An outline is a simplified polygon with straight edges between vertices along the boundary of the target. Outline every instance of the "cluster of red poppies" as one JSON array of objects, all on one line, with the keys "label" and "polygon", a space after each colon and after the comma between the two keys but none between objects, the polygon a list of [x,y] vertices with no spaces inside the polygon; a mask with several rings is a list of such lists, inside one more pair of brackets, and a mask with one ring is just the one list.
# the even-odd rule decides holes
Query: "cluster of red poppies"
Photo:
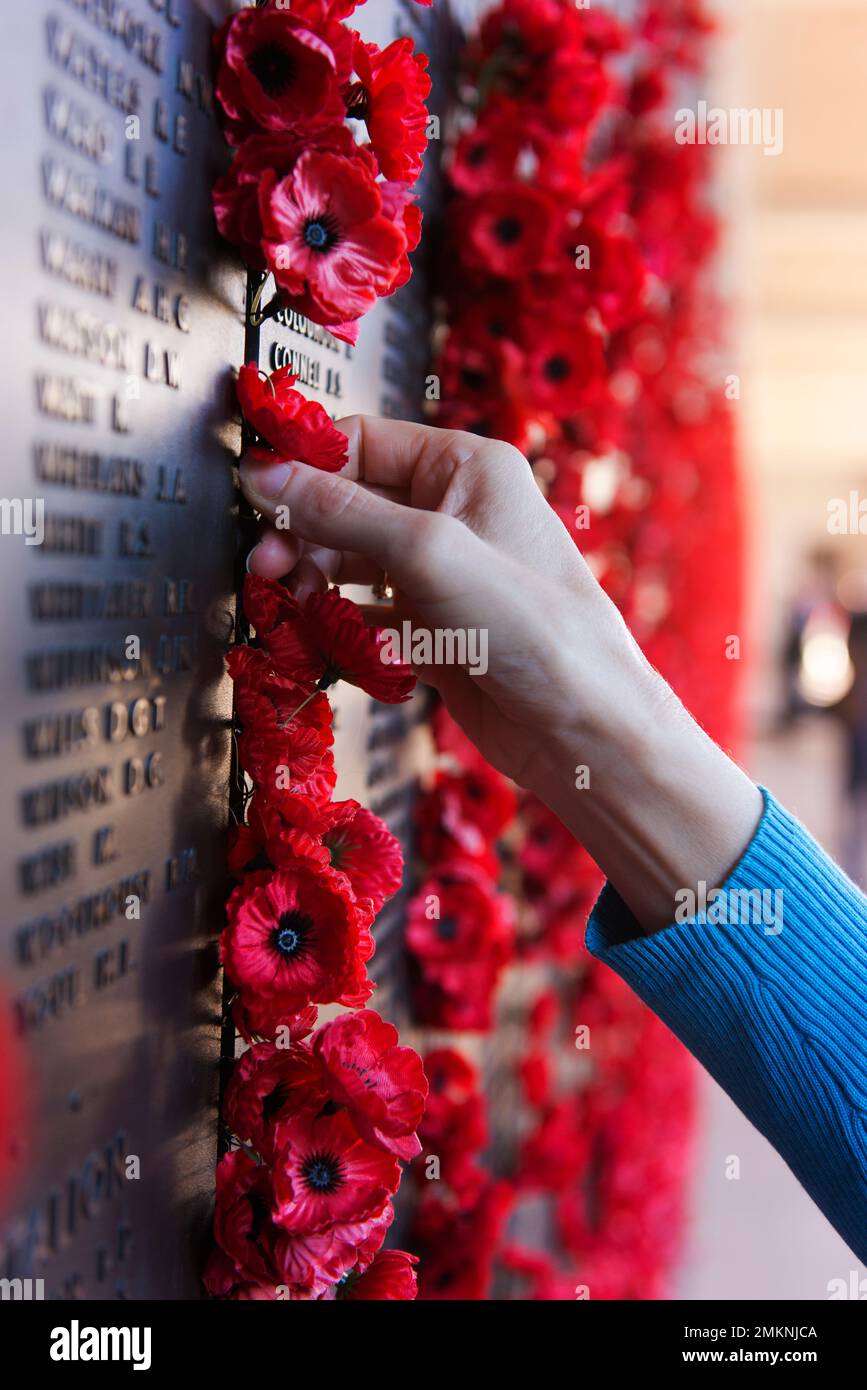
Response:
[{"label": "cluster of red poppies", "polygon": [[490,1292],[495,1257],[514,1201],[512,1185],[492,1178],[479,1160],[489,1141],[487,1106],[477,1069],[455,1049],[439,1048],[426,1054],[424,1063],[430,1086],[426,1112],[418,1131],[423,1151],[412,1167],[418,1181],[419,1199],[414,1212],[411,1243],[423,1254],[419,1275],[420,1300],[484,1300]]},{"label": "cluster of red poppies", "polygon": [[[718,234],[707,196],[707,149],[676,144],[666,112],[685,69],[701,69],[709,24],[700,0],[643,0],[627,29],[595,7],[580,10],[566,0],[503,0],[483,20],[467,51],[467,105],[449,165],[453,194],[443,291],[448,319],[438,367],[443,383],[438,422],[510,439],[529,454],[538,483],[646,651],[705,725],[724,743],[734,735],[733,667],[725,646],[739,619],[739,521],[731,417],[720,345],[720,312],[707,283],[706,268]],[[495,822],[520,889],[516,951],[549,981],[528,1013],[517,1077],[526,1106],[512,1179],[519,1202],[527,1193],[548,1199],[555,1239],[536,1251],[508,1242],[498,1253],[522,1297],[652,1298],[662,1296],[680,1239],[692,1123],[692,1066],[685,1052],[617,979],[583,952],[583,929],[603,879],[596,865],[542,804],[522,797],[517,823]],[[440,711],[437,743],[450,755],[451,771],[422,805],[422,853],[480,860],[494,892],[490,807],[494,777]],[[437,1015],[442,1026],[490,1026],[490,991],[483,1011]],[[418,918],[433,887],[423,883],[413,911]],[[707,549],[730,560],[706,572]],[[452,1235],[444,1221],[440,1233],[446,1260]],[[588,1051],[575,1045],[587,1027]]]},{"label": "cluster of red poppies", "polygon": [[519,1198],[547,1199],[555,1240],[543,1251],[508,1244],[500,1254],[522,1298],[655,1299],[666,1295],[666,1279],[678,1255],[692,1150],[693,1114],[692,1069],[677,1041],[616,976],[594,961],[566,988],[545,988],[535,1001],[528,1020],[528,1047],[519,1068],[528,1126],[521,1140],[515,1177]]},{"label": "cluster of red poppies", "polygon": [[228,173],[217,181],[212,195],[218,225],[225,238],[240,249],[249,268],[274,276],[277,292],[267,312],[290,307],[350,343],[357,342],[359,318],[410,279],[409,258],[421,238],[421,216],[411,190],[420,175],[427,138],[429,81],[426,56],[415,52],[411,38],[399,38],[383,50],[343,23],[358,7],[358,0],[271,0],[266,4],[237,11],[215,35],[216,97],[225,135],[236,151]]},{"label": "cluster of red poppies", "polygon": [[427,1083],[419,1054],[397,1044],[397,1030],[372,1010],[344,1014],[317,1029],[311,1038],[299,1038],[289,1025],[284,1043],[260,1042],[250,1047],[238,1062],[224,1098],[223,1120],[240,1144],[223,1157],[217,1170],[216,1244],[205,1273],[206,1288],[215,1296],[246,1300],[404,1300],[416,1297],[415,1257],[400,1251],[380,1251],[393,1215],[391,1200],[400,1183],[400,1160],[410,1160],[421,1148],[415,1130],[424,1112]]},{"label": "cluster of red poppies", "polygon": [[[250,1045],[238,1063],[225,1096],[223,1122],[232,1146],[218,1165],[214,1250],[205,1279],[211,1294],[238,1299],[405,1299],[415,1297],[414,1256],[380,1249],[391,1221],[401,1163],[415,1156],[427,1084],[419,1055],[397,1044],[397,1031],[364,1005],[374,989],[368,974],[374,917],[402,882],[401,846],[381,820],[354,800],[336,801],[330,686],[345,679],[386,703],[408,699],[415,683],[410,669],[389,659],[379,630],[368,627],[359,608],[334,590],[297,602],[283,585],[250,577],[245,584],[244,614],[252,639],[229,652],[228,667],[235,684],[238,769],[246,775],[243,822],[232,833],[229,867],[238,878],[220,945],[236,1027]],[[260,278],[257,305],[269,273],[278,291],[260,317],[289,307],[354,344],[361,315],[408,280],[422,222],[411,191],[421,171],[427,136],[427,59],[404,37],[382,51],[344,23],[357,7],[355,0],[294,0],[241,9],[215,35],[216,96],[226,138],[236,151],[229,171],[213,188],[217,225]],[[250,458],[293,458],[332,472],[347,461],[347,442],[321,406],[303,398],[287,368],[265,376],[251,362],[241,368],[237,386]],[[314,1032],[318,1004],[338,1004],[360,1012],[339,1016]]]},{"label": "cluster of red poppies", "polygon": [[301,606],[281,584],[249,576],[245,586],[243,611],[256,637],[230,651],[227,664],[235,683],[238,764],[250,780],[244,820],[232,833],[229,862],[240,881],[230,897],[220,950],[228,980],[236,991],[231,1008],[237,1028],[251,1045],[237,1065],[225,1097],[222,1122],[235,1144],[218,1165],[214,1252],[206,1276],[207,1288],[217,1296],[261,1299],[414,1298],[413,1258],[396,1252],[377,1255],[393,1215],[391,1199],[400,1181],[399,1160],[409,1161],[420,1149],[416,1133],[428,1087],[419,1055],[397,1044],[397,1031],[370,1009],[341,1016],[312,1033],[319,1003],[360,1008],[374,991],[366,966],[374,951],[373,918],[402,882],[401,845],[378,817],[354,800],[334,801],[333,714],[326,690],[345,679],[386,703],[408,699],[415,678],[405,666],[385,661],[381,631],[367,626],[360,610],[336,590],[312,595]]},{"label": "cluster of red poppies", "polygon": [[512,899],[496,890],[500,869],[495,847],[498,836],[514,818],[517,803],[514,787],[473,752],[475,767],[459,774],[439,771],[433,785],[419,796],[416,813],[417,848],[427,867],[417,892],[409,904],[405,940],[414,970],[414,1006],[417,1019],[426,1025],[454,1029],[489,1030],[493,1025],[492,1009],[498,981],[515,953],[515,920]]}]

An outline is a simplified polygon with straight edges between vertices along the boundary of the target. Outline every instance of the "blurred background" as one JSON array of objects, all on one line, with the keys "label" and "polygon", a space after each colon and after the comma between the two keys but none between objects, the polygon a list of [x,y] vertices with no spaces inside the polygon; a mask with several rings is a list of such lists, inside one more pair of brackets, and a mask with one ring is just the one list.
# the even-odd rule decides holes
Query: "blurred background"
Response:
[{"label": "blurred background", "polygon": [[[730,231],[727,272],[736,313],[742,459],[750,534],[746,763],[751,774],[781,798],[863,886],[867,883],[867,296],[867,143],[862,139],[867,10],[863,0],[719,0],[726,31],[710,105],[783,108],[784,152],[769,158],[757,146],[719,148],[727,169],[723,190]],[[708,1078],[701,1078],[703,1112],[688,1251],[678,1290],[683,1298],[827,1299],[829,1280],[867,1275],[805,1194],[780,1158]],[[726,1178],[729,1156],[740,1158],[740,1178]],[[857,532],[857,503],[863,502],[863,535]]]}]

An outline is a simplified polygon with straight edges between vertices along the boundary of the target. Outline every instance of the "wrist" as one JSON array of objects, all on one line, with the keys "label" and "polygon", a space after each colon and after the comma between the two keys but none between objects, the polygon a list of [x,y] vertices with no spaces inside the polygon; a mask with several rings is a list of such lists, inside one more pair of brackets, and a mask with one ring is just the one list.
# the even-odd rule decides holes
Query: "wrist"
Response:
[{"label": "wrist", "polygon": [[588,683],[586,677],[572,687],[578,704],[574,718],[548,734],[533,790],[584,845],[620,893],[645,931],[657,930],[673,920],[677,891],[702,881],[717,887],[724,881],[750,841],[761,815],[762,799],[758,789],[694,721],[670,689],[629,637],[626,643],[613,642]]}]

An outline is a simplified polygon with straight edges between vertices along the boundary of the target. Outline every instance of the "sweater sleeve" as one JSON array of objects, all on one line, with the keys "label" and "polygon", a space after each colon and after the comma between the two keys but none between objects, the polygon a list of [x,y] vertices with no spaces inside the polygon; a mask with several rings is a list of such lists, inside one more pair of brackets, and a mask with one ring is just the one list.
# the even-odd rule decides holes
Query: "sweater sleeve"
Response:
[{"label": "sweater sleeve", "polygon": [[645,935],[611,884],[606,885],[590,919],[586,935],[589,952],[615,970],[686,1045],[777,1150],[859,1259],[867,1260],[867,918],[867,899],[803,828],[766,790],[765,809],[756,834],[719,895],[708,891],[709,904],[684,902],[675,922],[656,934]]}]

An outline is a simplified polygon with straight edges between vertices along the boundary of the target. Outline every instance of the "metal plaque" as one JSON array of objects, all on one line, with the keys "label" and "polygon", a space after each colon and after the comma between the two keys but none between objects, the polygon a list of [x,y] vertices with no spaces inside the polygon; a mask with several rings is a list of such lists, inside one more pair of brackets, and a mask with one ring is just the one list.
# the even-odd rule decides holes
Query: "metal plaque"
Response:
[{"label": "metal plaque", "polygon": [[[212,1198],[221,1048],[221,990],[216,947],[226,889],[223,840],[230,800],[231,690],[222,662],[234,621],[237,532],[232,467],[240,447],[233,375],[245,358],[245,270],[213,231],[209,189],[228,157],[213,114],[209,38],[230,7],[218,0],[31,0],[8,9],[0,93],[5,194],[0,215],[4,448],[0,511],[4,659],[0,705],[3,840],[0,997],[13,1022],[27,1108],[14,1132],[0,1137],[14,1180],[0,1198],[0,1280],[40,1280],[47,1299],[196,1298]],[[422,401],[426,355],[425,290],[421,271],[415,283],[370,314],[354,352],[316,340],[309,324],[289,319],[262,328],[258,360],[267,368],[304,356],[303,388],[337,415],[356,410],[411,416]],[[405,840],[421,743],[421,701],[394,710],[342,691],[337,703],[338,796],[356,796],[380,812]],[[378,43],[410,31],[424,48],[437,19],[410,2],[377,0],[354,21]],[[378,925],[377,1004],[397,1003],[399,906]]]}]

